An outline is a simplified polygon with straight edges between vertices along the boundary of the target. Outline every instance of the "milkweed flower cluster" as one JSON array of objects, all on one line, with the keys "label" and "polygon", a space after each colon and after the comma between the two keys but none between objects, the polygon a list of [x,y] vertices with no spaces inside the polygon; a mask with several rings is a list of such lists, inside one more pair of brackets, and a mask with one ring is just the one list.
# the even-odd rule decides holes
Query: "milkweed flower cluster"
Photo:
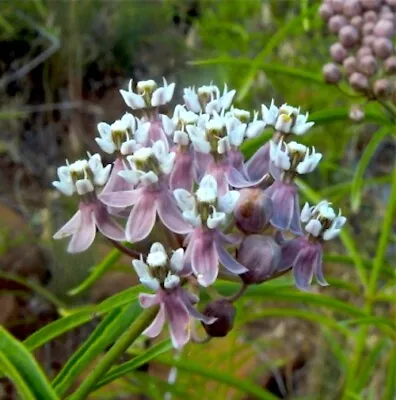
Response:
[{"label": "milkweed flower cluster", "polygon": [[[330,48],[331,63],[324,65],[323,72],[326,82],[333,84],[337,84],[344,78],[353,89],[363,94],[370,99],[392,100],[396,105],[396,58],[394,40],[396,29],[396,2],[392,0],[325,0],[319,10],[320,15],[327,23],[327,27],[332,34],[337,35],[338,39]],[[362,117],[356,112],[351,111],[351,117],[358,121]]]},{"label": "milkweed flower cluster", "polygon": [[[200,321],[209,337],[225,336],[232,327],[235,311],[232,302],[238,297],[217,299],[208,303],[202,312],[198,311],[199,289],[213,285],[220,275],[239,277],[242,285],[259,284],[292,268],[297,287],[307,291],[314,275],[321,286],[326,284],[322,271],[322,244],[338,235],[346,220],[340,213],[336,214],[327,200],[312,206],[306,204],[301,211],[295,177],[307,175],[316,169],[322,157],[317,151],[293,140],[307,133],[314,123],[309,121],[309,115],[287,104],[263,106],[259,112],[251,112],[233,107],[235,91],[213,85],[183,89],[184,103],[175,106],[173,112],[168,115],[162,113],[162,108],[172,100],[176,85],[165,82],[161,88],[152,79],[135,84],[131,80],[128,90],[119,91],[132,111],[111,124],[103,122],[98,124],[97,144],[103,152],[114,157],[113,163],[104,166],[99,153],[58,168],[58,180],[52,183],[65,196],[79,195],[79,211],[54,235],[55,239],[71,236],[67,251],[74,253],[86,250],[93,243],[97,230],[133,258],[132,263],[141,283],[154,294],[140,293],[140,303],[143,308],[158,306],[157,316],[143,333],[149,337],[157,336],[167,322],[174,348],[182,348],[195,334],[194,320]],[[267,128],[273,128],[273,138],[258,149],[250,160],[245,160],[240,148],[245,140],[259,135]],[[148,251],[136,256],[123,242],[135,243],[145,241]],[[294,234],[294,238],[286,240],[284,233]]]}]

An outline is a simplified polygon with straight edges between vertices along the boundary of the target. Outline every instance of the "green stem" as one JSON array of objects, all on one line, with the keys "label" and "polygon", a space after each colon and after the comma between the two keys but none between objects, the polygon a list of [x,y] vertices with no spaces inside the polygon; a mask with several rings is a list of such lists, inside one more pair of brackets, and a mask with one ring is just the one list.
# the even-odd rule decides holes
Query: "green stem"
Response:
[{"label": "green stem", "polygon": [[396,108],[391,104],[385,101],[379,100],[377,100],[388,112],[391,116],[391,119],[394,121],[396,121]]},{"label": "green stem", "polygon": [[114,344],[98,363],[90,373],[83,381],[79,388],[67,399],[71,400],[81,400],[86,399],[97,383],[113,365],[117,360],[140,335],[147,328],[154,318],[158,311],[158,307],[152,307],[152,308],[145,310],[134,322],[128,329]]}]

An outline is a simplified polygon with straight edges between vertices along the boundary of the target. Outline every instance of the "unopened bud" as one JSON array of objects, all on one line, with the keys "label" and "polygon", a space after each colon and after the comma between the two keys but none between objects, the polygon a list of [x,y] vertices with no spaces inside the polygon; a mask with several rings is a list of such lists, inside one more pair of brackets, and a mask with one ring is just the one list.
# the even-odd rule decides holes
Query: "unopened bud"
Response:
[{"label": "unopened bud", "polygon": [[363,7],[369,10],[375,10],[379,8],[381,4],[381,0],[360,0],[361,3]]},{"label": "unopened bud", "polygon": [[359,0],[344,0],[343,11],[344,15],[348,17],[352,17],[360,14],[362,10],[361,7]]},{"label": "unopened bud", "polygon": [[365,22],[376,22],[378,18],[378,17],[377,13],[373,10],[369,10],[364,13],[363,18]]},{"label": "unopened bud", "polygon": [[362,32],[364,36],[371,35],[373,32],[375,25],[375,23],[373,22],[365,22],[362,28]]},{"label": "unopened bud", "polygon": [[387,74],[396,74],[396,56],[390,56],[392,57],[387,58],[384,63],[384,69]]},{"label": "unopened bud", "polygon": [[248,188],[240,191],[240,197],[234,211],[236,224],[240,230],[246,233],[259,233],[267,225],[272,213],[272,202],[270,198],[264,194],[264,190],[257,188]]},{"label": "unopened bud", "polygon": [[360,105],[356,105],[356,104],[350,107],[349,113],[349,117],[352,121],[356,122],[360,122],[363,121],[365,115],[363,110]]},{"label": "unopened bud", "polygon": [[357,90],[358,91],[364,91],[368,89],[369,83],[368,85],[368,80],[366,76],[358,72],[354,72],[349,78],[349,83],[353,89]]},{"label": "unopened bud", "polygon": [[363,41],[362,42],[364,46],[372,47],[375,40],[375,36],[373,35],[368,35],[363,37]]},{"label": "unopened bud", "polygon": [[202,323],[203,326],[207,334],[212,337],[223,337],[227,335],[233,328],[236,310],[232,303],[224,299],[220,299],[222,300],[217,300],[210,303],[204,308],[203,314],[209,317],[217,318],[213,323],[209,324]]},{"label": "unopened bud", "polygon": [[330,53],[333,60],[334,61],[338,63],[342,63],[342,61],[346,58],[348,54],[346,49],[339,43],[334,43],[330,48]]},{"label": "unopened bud", "polygon": [[335,34],[339,32],[342,27],[346,25],[348,21],[347,20],[343,15],[335,15],[331,17],[328,22],[329,31]]},{"label": "unopened bud", "polygon": [[238,250],[237,257],[238,261],[249,270],[239,276],[246,284],[257,284],[262,282],[269,278],[276,270],[279,264],[281,256],[281,248],[271,236],[251,235],[245,238]]},{"label": "unopened bud", "polygon": [[319,9],[319,14],[323,20],[327,21],[333,14],[333,11],[330,5],[325,3],[321,5]]},{"label": "unopened bud", "polygon": [[357,57],[360,59],[364,57],[365,56],[371,55],[373,54],[371,48],[367,46],[362,46],[357,52]]},{"label": "unopened bud", "polygon": [[373,75],[374,75],[377,70],[377,62],[375,58],[371,55],[366,55],[359,60],[359,70],[367,76],[369,77]]},{"label": "unopened bud", "polygon": [[348,57],[344,60],[343,65],[346,75],[349,76],[353,73],[357,71],[357,61],[355,57],[353,56],[349,56],[351,57]]},{"label": "unopened bud", "polygon": [[328,63],[323,66],[323,74],[326,82],[330,84],[334,84],[338,83],[341,79],[342,77],[341,72],[338,66],[332,63]]},{"label": "unopened bud", "polygon": [[377,98],[383,99],[387,99],[392,93],[392,83],[390,80],[386,79],[379,79],[374,83],[373,88],[374,93]]},{"label": "unopened bud", "polygon": [[350,22],[352,26],[353,26],[358,30],[360,30],[362,28],[363,24],[363,17],[361,15],[357,15],[353,17]]},{"label": "unopened bud", "polygon": [[394,33],[394,25],[391,21],[384,19],[380,19],[376,24],[373,31],[374,35],[378,37],[386,37],[390,39],[391,39]]},{"label": "unopened bud", "polygon": [[383,37],[379,38],[376,38],[373,43],[373,46],[374,52],[379,58],[384,59],[388,58],[391,55],[392,51],[392,46],[393,48],[392,42],[390,39]]},{"label": "unopened bud", "polygon": [[385,2],[386,2],[388,6],[393,7],[395,8],[396,6],[396,0],[385,0]]},{"label": "unopened bud", "polygon": [[343,46],[347,48],[353,47],[358,41],[359,40],[359,36],[358,31],[354,27],[350,25],[346,25],[341,28],[339,32],[339,39]]},{"label": "unopened bud", "polygon": [[344,0],[331,0],[330,4],[331,4],[332,9],[336,12],[343,12],[344,2]]}]

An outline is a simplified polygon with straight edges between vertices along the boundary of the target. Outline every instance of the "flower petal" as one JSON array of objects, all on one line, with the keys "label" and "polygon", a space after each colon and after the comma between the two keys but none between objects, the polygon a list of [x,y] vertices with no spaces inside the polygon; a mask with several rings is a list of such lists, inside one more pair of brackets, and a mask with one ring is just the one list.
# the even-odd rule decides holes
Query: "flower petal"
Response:
[{"label": "flower petal", "polygon": [[289,268],[293,266],[300,250],[307,244],[306,238],[298,238],[281,243],[281,259],[279,265],[279,270],[281,271]]},{"label": "flower petal", "polygon": [[296,284],[298,288],[304,291],[308,291],[310,285],[312,281],[317,256],[317,252],[315,248],[310,246],[304,248],[299,252],[294,264],[293,268],[293,272]]},{"label": "flower petal", "polygon": [[220,262],[227,270],[234,274],[238,275],[242,273],[249,271],[233,257],[231,255],[222,245],[222,244],[217,241],[216,240],[215,245]]},{"label": "flower petal", "polygon": [[175,202],[169,193],[164,193],[157,197],[157,209],[159,217],[163,224],[169,229],[174,232],[179,234],[183,234],[191,232],[192,228],[190,224],[189,224],[183,219],[182,215]]},{"label": "flower petal", "polygon": [[322,286],[327,286],[329,285],[327,281],[325,279],[323,274],[322,265],[322,255],[323,253],[321,247],[319,252],[318,250],[317,256],[315,261],[315,265],[314,270],[315,277],[318,283]]},{"label": "flower petal", "polygon": [[94,216],[96,225],[98,229],[102,234],[110,239],[117,241],[121,241],[125,240],[125,234],[123,228],[119,224],[112,220],[106,208],[98,200],[97,204],[98,204],[94,211]]},{"label": "flower petal", "polygon": [[137,189],[133,190],[121,191],[117,192],[103,193],[99,195],[99,199],[105,204],[109,206],[116,207],[128,207],[136,204],[139,200],[142,194],[142,189]]},{"label": "flower petal", "polygon": [[67,249],[68,253],[75,253],[82,252],[89,248],[93,242],[95,238],[96,232],[96,228],[94,214],[92,207],[80,207],[81,215],[80,223],[76,232],[75,231]]},{"label": "flower petal", "polygon": [[78,230],[80,225],[81,225],[81,212],[79,209],[66,224],[57,231],[53,236],[54,239],[61,239],[72,235]]},{"label": "flower petal", "polygon": [[184,304],[190,316],[198,320],[202,321],[206,324],[210,324],[214,322],[217,318],[210,317],[203,314],[193,307],[193,305],[190,298],[190,293],[187,292],[182,289],[180,289],[180,297]]},{"label": "flower petal", "polygon": [[140,293],[138,299],[139,297],[139,302],[142,308],[146,309],[159,304],[160,302],[160,298],[158,294],[154,294]]},{"label": "flower petal", "polygon": [[250,158],[246,164],[246,168],[248,175],[251,180],[255,180],[259,179],[269,172],[270,152],[270,146],[268,142],[258,149],[254,155]]},{"label": "flower petal", "polygon": [[161,304],[161,305],[158,312],[156,316],[150,325],[142,332],[143,334],[144,335],[148,337],[153,338],[158,336],[162,330],[165,322],[165,314],[164,305]]},{"label": "flower petal", "polygon": [[200,285],[206,287],[214,283],[218,274],[218,255],[211,234],[208,238],[204,232],[201,237],[197,238],[191,243],[192,247],[191,256],[191,264],[194,274],[195,274]]},{"label": "flower petal", "polygon": [[128,241],[132,243],[137,242],[146,238],[150,233],[155,223],[156,217],[156,203],[155,198],[146,197],[146,193],[141,196],[139,200],[133,208],[128,219],[126,226],[126,237]]}]

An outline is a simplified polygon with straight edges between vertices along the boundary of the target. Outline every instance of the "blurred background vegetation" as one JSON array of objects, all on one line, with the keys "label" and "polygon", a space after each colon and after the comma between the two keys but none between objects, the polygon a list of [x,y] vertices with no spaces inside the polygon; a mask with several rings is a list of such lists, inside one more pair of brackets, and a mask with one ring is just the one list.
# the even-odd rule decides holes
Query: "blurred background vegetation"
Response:
[{"label": "blurred background vegetation", "polygon": [[[310,112],[316,125],[302,140],[325,154],[321,167],[300,185],[303,198],[313,203],[324,197],[342,209],[349,222],[341,240],[327,248],[324,269],[331,286],[327,288],[314,287],[314,293],[299,293],[288,276],[251,289],[239,302],[237,326],[228,338],[203,347],[190,344],[177,361],[166,355],[144,367],[152,372],[136,371],[92,394],[92,398],[129,399],[142,392],[151,398],[161,398],[167,390],[180,399],[255,399],[269,392],[280,398],[341,399],[395,399],[396,354],[394,346],[396,233],[394,215],[396,191],[395,172],[395,122],[379,104],[366,104],[365,99],[322,82],[321,67],[328,59],[328,48],[332,41],[317,13],[319,1],[297,0],[121,0],[115,1],[83,0],[2,0],[0,4],[0,280],[0,323],[21,340],[62,315],[69,315],[85,304],[97,303],[133,285],[135,281],[128,261],[113,254],[101,264],[103,275],[72,297],[68,291],[81,283],[110,250],[105,243],[97,243],[94,249],[83,255],[66,255],[64,242],[53,243],[51,235],[72,213],[77,203],[59,199],[51,187],[58,166],[67,158],[73,160],[87,151],[96,152],[96,124],[101,121],[111,122],[127,110],[118,91],[131,78],[175,81],[179,89],[174,102],[181,100],[181,87],[213,83],[237,89],[237,107],[259,110],[262,103],[289,103]],[[99,322],[97,317],[40,347],[35,354],[49,376],[54,376]],[[365,120],[357,124],[348,119],[351,104],[360,104],[365,110]],[[177,386],[166,386],[167,365],[178,364]],[[261,138],[247,143],[244,150],[248,156],[270,136],[266,131]],[[17,398],[12,386],[5,380],[1,380],[2,398]],[[220,284],[218,290],[228,292],[229,286]]]}]

